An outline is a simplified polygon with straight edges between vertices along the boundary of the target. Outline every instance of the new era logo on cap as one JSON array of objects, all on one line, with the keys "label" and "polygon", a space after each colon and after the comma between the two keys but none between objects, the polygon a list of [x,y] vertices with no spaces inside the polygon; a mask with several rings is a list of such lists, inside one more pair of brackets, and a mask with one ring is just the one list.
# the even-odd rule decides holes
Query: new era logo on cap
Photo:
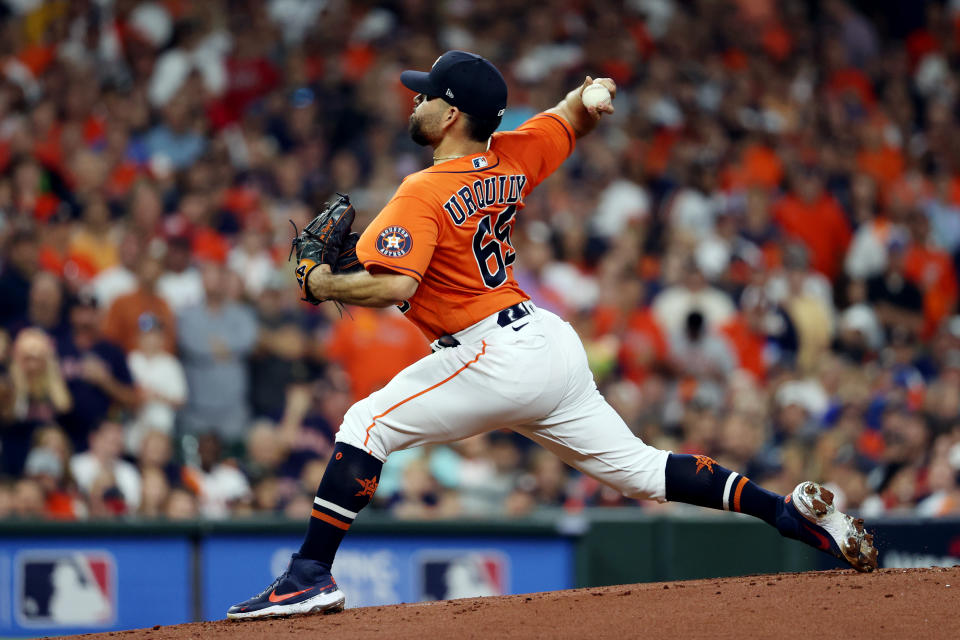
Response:
[{"label": "new era logo on cap", "polygon": [[448,98],[453,99],[454,99],[454,95],[451,89],[449,88],[447,88],[445,94]]}]

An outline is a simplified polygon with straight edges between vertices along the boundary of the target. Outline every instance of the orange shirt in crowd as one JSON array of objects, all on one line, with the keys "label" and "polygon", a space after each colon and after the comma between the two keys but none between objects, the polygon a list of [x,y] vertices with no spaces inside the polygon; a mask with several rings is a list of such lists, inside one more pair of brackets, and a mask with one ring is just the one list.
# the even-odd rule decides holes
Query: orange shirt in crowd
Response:
[{"label": "orange shirt in crowd", "polygon": [[951,178],[948,198],[950,203],[960,206],[960,174]]},{"label": "orange shirt in crowd", "polygon": [[661,129],[654,134],[647,147],[644,159],[644,168],[650,174],[656,176],[662,175],[666,170],[671,157],[671,151],[674,145],[681,137],[678,131],[671,129]]},{"label": "orange shirt in crowd", "polygon": [[935,247],[911,245],[905,257],[905,276],[920,288],[924,296],[924,313],[925,323],[922,338],[927,339],[933,335],[943,318],[952,311],[958,297],[958,283],[951,255]]},{"label": "orange shirt in crowd", "polygon": [[781,23],[776,22],[767,26],[763,31],[761,42],[764,49],[769,57],[778,62],[784,61],[792,52],[794,43],[792,34],[788,28]]},{"label": "orange shirt in crowd", "polygon": [[634,309],[625,317],[623,312],[613,306],[600,304],[596,307],[592,315],[593,337],[600,337],[610,334],[618,334],[620,338],[620,345],[617,357],[620,368],[625,377],[638,384],[643,382],[657,363],[665,362],[668,358],[668,344],[663,330],[656,320],[650,307]]},{"label": "orange shirt in crowd", "polygon": [[723,172],[724,187],[728,189],[741,189],[755,187],[770,189],[778,188],[783,176],[783,166],[775,151],[766,145],[758,144],[752,144],[744,150],[739,164],[731,166]]},{"label": "orange shirt in crowd", "polygon": [[47,495],[45,502],[45,513],[49,518],[57,520],[77,520],[77,515],[75,505],[75,498],[68,493],[60,490],[55,490]]},{"label": "orange shirt in crowd", "polygon": [[64,256],[53,247],[45,244],[39,251],[39,262],[42,269],[58,276],[73,281],[77,280],[85,282],[95,276],[99,269],[85,256],[72,254]]},{"label": "orange shirt in crowd", "polygon": [[121,198],[126,196],[135,182],[143,172],[140,166],[128,160],[124,160],[116,164],[111,170],[105,186],[106,192],[111,198]]},{"label": "orange shirt in crowd", "polygon": [[429,346],[420,332],[393,309],[351,308],[352,320],[346,319],[335,325],[327,343],[326,356],[341,366],[350,377],[353,398],[364,398],[382,387],[404,368],[430,353]]},{"label": "orange shirt in crowd", "polygon": [[628,320],[622,338],[618,357],[624,376],[636,383],[641,383],[650,373],[656,364],[665,362],[668,358],[668,345],[663,329],[657,322],[651,308],[647,307],[633,311]]},{"label": "orange shirt in crowd", "polygon": [[904,159],[900,150],[889,146],[884,146],[878,149],[864,149],[857,154],[857,165],[860,170],[873,178],[883,191],[886,185],[890,185],[900,177],[904,170]]},{"label": "orange shirt in crowd", "polygon": [[780,159],[774,150],[764,145],[753,145],[744,152],[743,161],[744,176],[748,186],[757,186],[771,188],[777,187],[783,178],[783,168]]},{"label": "orange shirt in crowd", "polygon": [[60,200],[52,193],[38,193],[35,197],[27,199],[17,203],[18,208],[31,211],[38,222],[45,224],[57,211],[61,204]]},{"label": "orange shirt in crowd", "polygon": [[766,376],[766,366],[764,360],[764,350],[766,343],[766,337],[761,334],[757,334],[751,331],[740,314],[736,315],[719,327],[720,333],[725,336],[737,357],[740,368],[750,371],[755,377],[757,381],[763,381]]},{"label": "orange shirt in crowd", "polygon": [[834,281],[840,273],[846,252],[852,236],[849,225],[840,206],[832,196],[824,194],[816,201],[808,203],[791,194],[784,197],[774,206],[774,218],[786,234],[802,242],[810,253],[810,266]]},{"label": "orange shirt in crowd", "polygon": [[836,96],[847,94],[852,94],[858,97],[863,106],[870,108],[875,104],[876,98],[871,80],[863,71],[852,67],[835,71],[828,80],[825,87],[828,94]]},{"label": "orange shirt in crowd", "polygon": [[59,172],[63,170],[63,154],[62,143],[63,127],[60,123],[55,123],[45,131],[40,131],[36,132],[33,153],[36,159],[44,166]]},{"label": "orange shirt in crowd", "polygon": [[92,266],[94,273],[98,273],[119,263],[119,256],[117,246],[109,235],[97,235],[82,229],[71,238],[69,247],[70,257],[76,260],[83,260]]},{"label": "orange shirt in crowd", "polygon": [[114,342],[128,352],[137,348],[140,332],[140,317],[145,314],[153,314],[161,322],[164,335],[164,348],[171,353],[176,353],[176,337],[175,316],[163,298],[156,294],[138,290],[116,298],[108,310],[104,321],[103,334],[106,339]]}]

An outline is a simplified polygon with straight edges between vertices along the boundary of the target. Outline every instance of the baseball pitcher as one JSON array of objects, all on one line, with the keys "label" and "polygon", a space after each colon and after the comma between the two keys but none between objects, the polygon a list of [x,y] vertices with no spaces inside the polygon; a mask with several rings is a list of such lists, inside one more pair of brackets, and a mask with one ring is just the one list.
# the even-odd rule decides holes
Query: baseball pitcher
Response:
[{"label": "baseball pitcher", "polygon": [[246,619],[343,609],[345,598],[329,572],[339,545],[358,514],[374,496],[383,463],[392,452],[424,444],[448,442],[507,427],[541,444],[572,466],[633,498],[676,501],[753,515],[776,527],[779,532],[841,558],[861,572],[877,567],[877,552],[862,523],[836,510],[829,490],[806,481],[785,497],[768,491],[705,456],[679,455],[653,448],[634,436],[596,388],[582,344],[570,325],[550,312],[536,307],[515,281],[512,266],[517,256],[510,235],[528,194],[573,152],[577,139],[591,132],[601,117],[614,111],[615,84],[609,78],[587,79],[552,108],[532,118],[514,131],[495,133],[507,103],[507,86],[499,71],[483,57],[454,50],[439,57],[429,72],[404,71],[400,81],[417,94],[408,127],[414,142],[434,148],[433,166],[406,177],[389,203],[358,238],[348,230],[354,214],[347,197],[336,199],[294,242],[297,258],[296,272],[305,300],[377,307],[396,305],[432,342],[433,353],[400,372],[388,385],[350,407],[337,434],[334,452],[319,487],[304,542],[283,573],[261,593],[228,609],[230,619]]}]

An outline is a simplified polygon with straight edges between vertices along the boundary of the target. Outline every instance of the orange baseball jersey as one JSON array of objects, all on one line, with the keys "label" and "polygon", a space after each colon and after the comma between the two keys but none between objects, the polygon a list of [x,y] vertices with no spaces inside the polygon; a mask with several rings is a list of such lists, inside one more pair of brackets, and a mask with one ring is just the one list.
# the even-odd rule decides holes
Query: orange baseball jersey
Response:
[{"label": "orange baseball jersey", "polygon": [[491,314],[529,298],[518,286],[512,270],[516,254],[510,238],[518,211],[524,207],[524,197],[562,164],[575,147],[573,128],[559,115],[540,113],[513,131],[494,133],[488,151],[448,161],[407,176],[389,202],[361,235],[356,252],[367,270],[393,272],[411,276],[420,283],[415,294],[399,308],[430,340],[465,329]]}]

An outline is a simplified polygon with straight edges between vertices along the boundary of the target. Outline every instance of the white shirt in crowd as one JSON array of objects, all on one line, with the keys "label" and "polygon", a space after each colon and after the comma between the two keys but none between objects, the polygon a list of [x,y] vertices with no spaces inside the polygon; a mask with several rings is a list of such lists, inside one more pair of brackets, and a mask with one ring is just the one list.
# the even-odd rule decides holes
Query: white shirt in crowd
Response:
[{"label": "white shirt in crowd", "polygon": [[705,287],[697,291],[693,291],[683,286],[678,285],[666,289],[656,296],[651,307],[655,316],[661,327],[683,327],[687,317],[694,310],[700,311],[707,321],[708,326],[714,328],[718,327],[731,318],[736,310],[730,297],[722,290],[711,287]]},{"label": "white shirt in crowd", "polygon": [[133,351],[128,356],[128,367],[136,385],[142,389],[162,396],[165,400],[151,399],[144,403],[129,426],[126,437],[127,451],[137,452],[144,436],[151,430],[158,430],[169,435],[173,432],[176,408],[186,400],[187,386],[183,366],[175,356],[162,352],[150,355],[140,351]]},{"label": "white shirt in crowd", "polygon": [[720,194],[708,195],[694,189],[686,188],[680,190],[668,201],[667,208],[670,225],[676,230],[683,230],[691,237],[698,239],[706,238],[714,232],[716,216],[723,210],[724,200]]},{"label": "white shirt in crowd", "polygon": [[627,179],[618,179],[609,184],[600,194],[596,212],[591,220],[594,232],[605,238],[613,238],[622,233],[628,225],[642,220],[650,214],[650,198],[645,189],[641,186]]},{"label": "white shirt in crowd", "polygon": [[[129,512],[134,512],[138,509],[141,499],[141,481],[139,473],[135,466],[121,459],[116,459],[112,463],[107,471],[112,473],[117,487],[123,496]],[[99,474],[104,470],[101,461],[88,451],[73,455],[70,461],[70,470],[79,487],[84,493],[89,494]]]},{"label": "white shirt in crowd", "polygon": [[866,279],[881,274],[886,270],[888,261],[888,244],[892,235],[898,233],[903,235],[903,231],[885,222],[870,221],[859,228],[853,237],[845,257],[844,268],[847,275],[854,279]]},{"label": "white shirt in crowd", "polygon": [[137,280],[134,273],[122,265],[116,265],[99,273],[91,282],[92,292],[98,303],[99,309],[108,309],[115,299],[127,293],[131,293],[137,289]]},{"label": "white shirt in crowd", "polygon": [[252,254],[247,252],[242,246],[236,246],[229,252],[227,264],[230,269],[243,276],[244,284],[247,293],[252,296],[257,296],[262,292],[275,270],[275,265],[269,253],[265,251],[261,251]]},{"label": "white shirt in crowd", "polygon": [[203,516],[209,518],[225,518],[229,516],[231,504],[249,496],[251,491],[248,481],[240,470],[227,464],[219,464],[207,473],[199,471],[201,491],[200,502],[200,511]]},{"label": "white shirt in crowd", "polygon": [[196,268],[190,267],[181,272],[166,271],[158,280],[156,285],[157,291],[175,313],[187,307],[200,304],[205,300],[205,292],[200,272]]}]

